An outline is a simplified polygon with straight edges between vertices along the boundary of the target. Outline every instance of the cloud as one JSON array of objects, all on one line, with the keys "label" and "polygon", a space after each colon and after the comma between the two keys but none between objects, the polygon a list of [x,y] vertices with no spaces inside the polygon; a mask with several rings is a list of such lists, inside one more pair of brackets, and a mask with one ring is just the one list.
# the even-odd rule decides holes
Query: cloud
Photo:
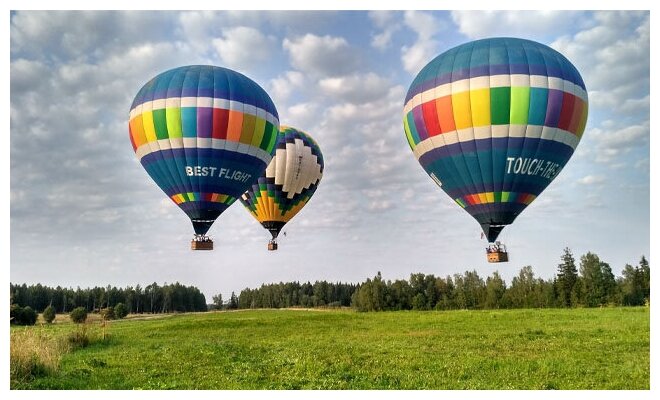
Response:
[{"label": "cloud", "polygon": [[305,102],[296,104],[287,108],[285,113],[281,115],[281,124],[295,127],[304,131],[318,121],[319,117],[319,110],[320,106],[314,102]]},{"label": "cloud", "polygon": [[209,38],[220,35],[223,28],[227,28],[227,24],[224,20],[228,16],[215,11],[187,11],[179,14],[178,19],[178,24],[181,35],[189,41],[203,50],[209,45]]},{"label": "cloud", "polygon": [[174,22],[174,14],[156,11],[34,11],[24,12],[18,11],[11,19],[10,37],[12,54],[35,57],[39,59],[62,60],[69,58],[75,58],[81,60],[91,60],[101,58],[106,54],[122,51],[127,43],[135,44],[161,40],[166,36]]},{"label": "cloud", "polygon": [[[325,110],[313,132],[317,135],[326,160],[324,176],[326,187],[332,190],[324,195],[336,202],[343,202],[350,198],[355,200],[355,209],[349,214],[355,217],[351,224],[354,228],[367,223],[365,219],[381,216],[395,211],[403,213],[411,207],[419,206],[419,201],[401,203],[401,193],[407,190],[415,190],[421,198],[427,198],[418,191],[427,189],[434,190],[434,186],[421,170],[407,145],[400,118],[401,108],[401,99],[404,94],[403,86],[389,84],[384,95],[375,97],[367,101],[356,103],[346,101],[330,106]],[[367,217],[358,210],[367,210],[372,217]],[[387,218],[395,218],[391,214]]]},{"label": "cloud", "polygon": [[[648,12],[625,12],[603,11],[594,13],[592,22],[597,25],[570,35],[565,35],[554,41],[551,46],[566,56],[579,70],[589,91],[591,104],[610,112],[627,113],[635,105],[644,110],[643,104],[649,93],[650,69],[650,21]],[[620,109],[621,104],[626,106]]]},{"label": "cloud", "polygon": [[375,26],[381,30],[380,33],[372,34],[371,45],[379,50],[383,51],[388,48],[392,40],[393,35],[402,28],[402,24],[395,19],[398,17],[398,12],[379,10],[377,11],[371,11],[368,13],[369,19],[373,22]]},{"label": "cloud", "polygon": [[426,41],[420,41],[409,47],[405,46],[402,49],[402,60],[405,70],[412,74],[417,74],[427,63],[431,61],[436,54],[437,44],[439,42],[432,40],[428,40]]},{"label": "cloud", "polygon": [[244,69],[254,69],[268,61],[271,56],[274,45],[276,41],[275,37],[270,35],[265,35],[256,29],[244,26],[240,26],[223,30],[223,36],[212,40],[213,45],[217,51],[220,58],[229,68]]},{"label": "cloud", "polygon": [[624,150],[631,147],[638,146],[643,143],[645,138],[649,136],[649,124],[644,124],[642,125],[635,125],[623,128],[616,131],[608,132],[601,131],[596,134],[596,138],[601,145],[610,148],[614,148]]},{"label": "cloud", "polygon": [[603,176],[595,175],[588,175],[577,180],[578,183],[584,185],[592,185],[599,184],[605,182],[605,178]]},{"label": "cloud", "polygon": [[412,74],[416,74],[429,62],[438,54],[439,41],[434,39],[434,35],[442,30],[443,24],[431,14],[426,12],[412,11],[406,11],[404,15],[404,22],[407,27],[416,33],[417,37],[416,42],[409,46],[403,46],[401,50],[401,59],[405,70]]},{"label": "cloud", "polygon": [[603,163],[612,164],[620,160],[621,156],[628,153],[632,150],[638,148],[644,148],[648,146],[650,134],[649,122],[618,128],[618,121],[605,121],[601,127],[589,129],[585,133],[589,138],[595,142],[595,146],[592,150],[584,149],[588,153],[595,152],[595,156],[594,160],[599,163]]},{"label": "cloud", "polygon": [[648,172],[650,167],[650,160],[647,156],[647,158],[642,158],[635,162],[634,167]]},{"label": "cloud", "polygon": [[417,33],[419,39],[426,40],[431,38],[443,30],[443,24],[439,23],[440,21],[433,15],[431,13],[418,11],[406,11],[404,14],[404,22],[407,27]]},{"label": "cloud", "polygon": [[42,86],[49,74],[49,68],[44,64],[38,61],[19,59],[10,63],[10,80],[11,90],[15,93],[26,92],[36,90]]},{"label": "cloud", "polygon": [[497,11],[493,10],[485,11],[452,11],[451,17],[461,33],[471,39],[501,36],[511,36],[527,38],[540,38],[554,36],[556,32],[565,31],[582,23],[582,13],[569,11],[553,11],[549,10],[539,11]]},{"label": "cloud", "polygon": [[346,40],[341,37],[334,37],[329,35],[319,36],[312,34],[305,34],[307,35],[291,39],[285,38],[283,42],[283,47],[289,54],[289,58],[292,66],[303,72],[311,75],[324,77],[345,75],[358,67],[359,59],[355,50],[351,48]]},{"label": "cloud", "polygon": [[351,103],[359,103],[374,100],[386,96],[390,86],[389,80],[371,72],[366,74],[355,74],[347,76],[326,78],[319,81],[319,86],[324,94],[338,98]]},{"label": "cloud", "polygon": [[295,91],[304,88],[307,80],[304,74],[298,71],[286,71],[285,73],[270,81],[269,84],[269,90],[268,92],[273,100],[277,104],[284,103],[291,95]]}]

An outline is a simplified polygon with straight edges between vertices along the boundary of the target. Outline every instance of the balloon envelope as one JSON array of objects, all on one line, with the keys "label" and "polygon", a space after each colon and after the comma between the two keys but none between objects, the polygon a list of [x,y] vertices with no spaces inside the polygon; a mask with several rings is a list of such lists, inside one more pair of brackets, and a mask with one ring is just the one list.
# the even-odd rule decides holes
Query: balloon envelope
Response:
[{"label": "balloon envelope", "polygon": [[404,113],[404,128],[409,145],[423,168],[444,191],[480,223],[490,242],[494,241],[504,226],[510,224],[553,180],[569,160],[580,140],[586,124],[588,109],[587,91],[579,72],[564,56],[547,46],[532,41],[513,38],[492,38],[470,42],[451,49],[437,57],[424,67],[411,84],[405,100]]},{"label": "balloon envelope", "polygon": [[262,176],[241,197],[241,202],[248,210],[265,228],[269,230],[275,240],[284,225],[296,215],[307,203],[316,190],[321,179],[324,167],[323,156],[317,143],[307,133],[290,127],[282,126],[280,130],[276,150],[273,158]]},{"label": "balloon envelope", "polygon": [[239,197],[262,173],[270,161],[275,147],[279,123],[276,108],[267,93],[252,80],[232,70],[213,66],[185,66],[161,73],[142,87],[136,96],[131,107],[129,123],[129,136],[136,155],[147,172],[155,182],[189,217],[197,234],[205,234],[217,217]]}]

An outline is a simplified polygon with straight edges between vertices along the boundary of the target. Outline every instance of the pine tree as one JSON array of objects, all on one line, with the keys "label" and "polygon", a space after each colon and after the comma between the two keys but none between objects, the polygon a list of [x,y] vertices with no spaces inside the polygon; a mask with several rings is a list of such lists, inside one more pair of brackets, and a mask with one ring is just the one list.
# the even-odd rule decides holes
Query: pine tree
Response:
[{"label": "pine tree", "polygon": [[644,305],[644,293],[642,272],[641,268],[635,268],[628,264],[626,264],[622,272],[623,277],[620,284],[622,297],[622,301],[623,305],[632,306]]},{"label": "pine tree", "polygon": [[486,279],[486,293],[485,308],[490,309],[495,309],[500,308],[500,303],[503,296],[506,291],[506,286],[504,280],[502,279],[497,271],[495,271],[492,276],[491,276]]},{"label": "pine tree", "polygon": [[610,266],[608,263],[601,261],[600,263],[601,275],[602,293],[602,297],[601,304],[612,304],[616,302],[616,282],[614,274],[613,274]]},{"label": "pine tree", "polygon": [[589,252],[581,257],[580,266],[580,272],[584,285],[585,305],[588,307],[595,307],[602,304],[604,295],[603,288],[603,279],[601,267],[601,262],[598,256],[593,253]]},{"label": "pine tree", "polygon": [[642,290],[645,302],[650,302],[650,267],[647,259],[643,256],[642,256],[638,267],[640,271],[642,282]]},{"label": "pine tree", "polygon": [[235,292],[232,292],[229,302],[228,307],[230,309],[238,309],[239,301],[239,300]]},{"label": "pine tree", "polygon": [[49,324],[53,322],[56,316],[56,312],[54,307],[50,304],[44,311],[42,315],[43,319]]},{"label": "pine tree", "polygon": [[557,291],[559,305],[567,307],[575,306],[578,305],[574,303],[572,293],[578,277],[575,260],[570,249],[568,247],[564,249],[564,253],[561,258],[562,262],[558,266],[558,271],[556,279]]}]

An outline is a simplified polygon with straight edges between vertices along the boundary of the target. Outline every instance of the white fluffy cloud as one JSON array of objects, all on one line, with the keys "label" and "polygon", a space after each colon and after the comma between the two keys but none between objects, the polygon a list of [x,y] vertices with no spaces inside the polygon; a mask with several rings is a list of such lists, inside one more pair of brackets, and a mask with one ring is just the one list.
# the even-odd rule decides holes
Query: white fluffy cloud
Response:
[{"label": "white fluffy cloud", "polygon": [[404,21],[407,27],[416,32],[419,38],[425,40],[431,38],[444,29],[443,22],[433,15],[427,12],[415,11],[406,11],[404,14]]},{"label": "white fluffy cloud", "polygon": [[351,48],[346,39],[329,35],[319,36],[312,34],[305,34],[307,35],[291,39],[285,38],[283,42],[283,47],[289,54],[291,65],[303,72],[311,75],[323,77],[344,75],[352,71],[359,66],[359,58],[357,52]]},{"label": "white fluffy cloud", "polygon": [[314,124],[318,121],[320,105],[314,102],[304,102],[302,103],[298,103],[287,108],[281,114],[280,120],[281,124],[295,127],[304,131],[315,125]]},{"label": "white fluffy cloud", "polygon": [[460,32],[472,39],[499,36],[516,36],[528,38],[552,36],[554,32],[567,30],[583,23],[579,12],[545,10],[541,11],[490,11],[453,11],[451,15]]},{"label": "white fluffy cloud", "polygon": [[621,161],[621,157],[634,149],[647,148],[649,143],[650,131],[648,121],[641,124],[636,124],[619,128],[620,123],[617,121],[606,121],[599,127],[590,129],[586,131],[584,135],[588,135],[595,145],[593,149],[583,149],[588,154],[594,153],[594,161],[607,164],[618,165]]},{"label": "white fluffy cloud", "polygon": [[351,103],[357,103],[374,100],[386,96],[390,86],[389,80],[371,72],[364,74],[355,74],[347,76],[326,78],[319,81],[319,86],[323,93],[332,97],[339,98]]},{"label": "white fluffy cloud", "polygon": [[599,184],[605,182],[605,178],[603,176],[595,175],[587,175],[582,178],[578,179],[577,182],[584,185],[592,185]]},{"label": "white fluffy cloud", "polygon": [[220,38],[213,39],[213,45],[217,51],[220,58],[228,68],[247,69],[253,69],[258,67],[270,58],[276,40],[274,36],[268,36],[253,28],[242,26],[222,30],[224,35]]},{"label": "white fluffy cloud", "polygon": [[438,54],[439,41],[433,37],[444,28],[445,24],[437,18],[427,12],[411,11],[406,11],[404,15],[404,22],[407,27],[416,33],[417,39],[413,45],[401,47],[401,59],[405,70],[412,74],[416,74],[429,62]]},{"label": "white fluffy cloud", "polygon": [[19,59],[10,63],[10,80],[11,88],[15,93],[19,93],[33,90],[37,87],[41,86],[47,79],[43,79],[49,75],[49,68],[44,64],[38,61]]},{"label": "white fluffy cloud", "polygon": [[603,106],[610,112],[619,110],[619,106],[628,102],[638,103],[648,96],[650,73],[650,21],[649,14],[644,12],[625,13],[610,11],[594,13],[595,26],[572,35],[564,35],[552,43],[552,47],[558,50],[574,63],[580,72],[590,93],[590,99],[594,106]]},{"label": "white fluffy cloud", "polygon": [[593,140],[591,149],[581,149],[582,153],[592,155],[595,162],[608,164],[611,168],[622,168],[622,155],[630,155],[633,150],[648,147],[650,131],[649,125],[650,45],[650,20],[648,12],[629,12],[603,11],[594,13],[589,18],[590,26],[573,34],[562,35],[550,45],[565,55],[576,65],[582,76],[589,91],[590,111],[590,127],[583,136]]},{"label": "white fluffy cloud", "polygon": [[284,103],[291,95],[294,91],[302,89],[306,83],[307,80],[305,75],[298,71],[286,71],[285,73],[270,81],[269,84],[269,93],[276,104]]},{"label": "white fluffy cloud", "polygon": [[91,60],[102,57],[109,52],[120,52],[126,49],[127,44],[134,45],[162,40],[169,32],[174,21],[174,14],[160,11],[37,11],[33,12],[19,12],[12,16],[10,37],[12,54],[19,52],[39,59],[64,60],[72,57],[81,60]]},{"label": "white fluffy cloud", "polygon": [[397,21],[398,13],[393,11],[377,10],[379,11],[370,11],[368,15],[370,19],[376,27],[380,29],[379,33],[372,34],[371,46],[383,51],[388,48],[395,33],[400,30],[402,26],[400,22]]}]

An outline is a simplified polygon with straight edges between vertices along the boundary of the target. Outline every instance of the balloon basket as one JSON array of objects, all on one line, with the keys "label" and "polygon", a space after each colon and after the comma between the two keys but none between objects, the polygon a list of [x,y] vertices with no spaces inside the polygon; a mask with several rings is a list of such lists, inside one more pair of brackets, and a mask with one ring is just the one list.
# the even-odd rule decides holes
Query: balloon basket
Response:
[{"label": "balloon basket", "polygon": [[509,262],[508,255],[505,245],[499,242],[494,243],[496,244],[492,244],[486,249],[487,253],[487,261],[490,263]]},{"label": "balloon basket", "polygon": [[192,240],[191,243],[191,250],[213,250],[213,241],[209,239],[205,241]]},{"label": "balloon basket", "polygon": [[272,241],[268,243],[268,250],[270,251],[274,251],[278,249],[278,244],[276,242]]},{"label": "balloon basket", "polygon": [[505,251],[488,251],[487,254],[487,261],[490,263],[508,262],[508,253]]}]

